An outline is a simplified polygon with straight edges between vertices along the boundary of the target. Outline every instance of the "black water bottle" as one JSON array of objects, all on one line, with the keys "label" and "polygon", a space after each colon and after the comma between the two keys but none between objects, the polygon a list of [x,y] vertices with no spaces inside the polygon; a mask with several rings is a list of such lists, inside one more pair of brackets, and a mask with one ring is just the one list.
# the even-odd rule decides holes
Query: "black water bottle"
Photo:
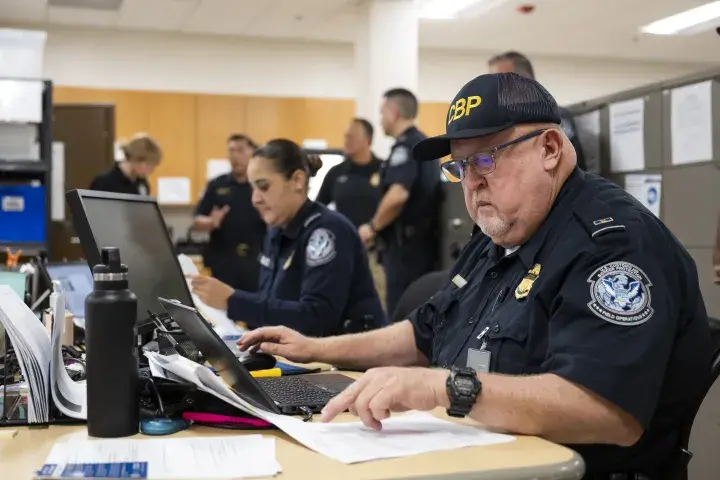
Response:
[{"label": "black water bottle", "polygon": [[134,435],[139,431],[139,394],[138,390],[139,372],[137,350],[137,297],[128,289],[128,267],[122,264],[118,247],[102,248],[102,263],[93,267],[94,289],[86,298],[86,336],[87,418],[88,434],[94,437],[113,438]]}]

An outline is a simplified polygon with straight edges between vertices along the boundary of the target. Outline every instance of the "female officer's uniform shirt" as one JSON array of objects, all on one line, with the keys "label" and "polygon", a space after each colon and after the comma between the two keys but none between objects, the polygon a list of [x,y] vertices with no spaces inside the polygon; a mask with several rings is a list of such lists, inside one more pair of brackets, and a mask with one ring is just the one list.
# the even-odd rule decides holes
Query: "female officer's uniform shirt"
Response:
[{"label": "female officer's uniform shirt", "polygon": [[572,445],[585,461],[589,477],[636,471],[655,479],[675,457],[681,420],[696,404],[697,396],[707,385],[710,367],[710,348],[707,316],[693,259],[665,226],[630,195],[607,180],[575,169],[561,190],[552,209],[536,234],[516,251],[507,251],[493,244],[486,235],[474,235],[451,272],[449,284],[409,316],[415,332],[416,345],[435,366],[470,366],[479,371],[514,375],[555,374],[602,397],[634,417],[646,431],[638,443],[630,448],[608,445]]},{"label": "female officer's uniform shirt", "polygon": [[384,326],[386,319],[369,268],[365,250],[355,228],[344,216],[308,199],[285,229],[269,228],[260,262],[261,266],[260,289],[256,294],[237,290],[228,301],[228,316],[234,320],[246,322],[249,328],[272,325],[284,325],[310,336],[326,336],[367,330]]},{"label": "female officer's uniform shirt", "polygon": [[251,201],[252,190],[249,182],[241,183],[230,173],[219,176],[208,183],[203,197],[196,210],[197,215],[209,215],[214,207],[221,208],[226,205],[230,207],[219,228],[211,232],[209,242],[203,254],[204,263],[211,271],[214,277],[234,288],[252,292],[257,291],[259,276],[259,259],[266,230],[266,226]]},{"label": "female officer's uniform shirt", "polygon": [[133,180],[127,177],[120,168],[117,163],[111,169],[97,175],[93,180],[89,188],[91,190],[136,195],[149,195],[150,189],[147,180],[143,178]]},{"label": "female officer's uniform shirt", "polygon": [[357,227],[363,224],[370,222],[376,210],[381,198],[380,181],[380,169],[382,162],[374,156],[368,165],[358,165],[348,158],[330,169],[324,179],[316,200],[325,205],[335,204],[335,210],[343,214]]}]

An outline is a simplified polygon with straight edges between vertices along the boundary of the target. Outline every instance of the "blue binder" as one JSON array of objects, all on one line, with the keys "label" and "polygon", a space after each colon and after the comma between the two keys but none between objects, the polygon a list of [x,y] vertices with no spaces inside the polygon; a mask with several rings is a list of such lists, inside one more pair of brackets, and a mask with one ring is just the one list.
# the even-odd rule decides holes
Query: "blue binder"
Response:
[{"label": "blue binder", "polygon": [[46,200],[45,187],[41,185],[0,185],[0,243],[46,243]]}]

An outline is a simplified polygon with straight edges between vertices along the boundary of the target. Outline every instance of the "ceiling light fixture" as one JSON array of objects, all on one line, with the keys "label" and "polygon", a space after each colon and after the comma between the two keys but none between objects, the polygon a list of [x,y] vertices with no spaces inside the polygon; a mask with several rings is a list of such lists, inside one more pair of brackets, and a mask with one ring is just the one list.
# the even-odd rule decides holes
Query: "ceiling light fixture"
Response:
[{"label": "ceiling light fixture", "polygon": [[508,0],[417,0],[419,7],[419,18],[424,19],[441,20],[454,19],[459,17],[461,13],[467,13],[468,16],[473,16],[493,8]]},{"label": "ceiling light fixture", "polygon": [[714,1],[682,12],[651,23],[640,28],[641,32],[659,35],[694,34],[699,32],[716,26],[717,21],[720,17],[720,1]]}]

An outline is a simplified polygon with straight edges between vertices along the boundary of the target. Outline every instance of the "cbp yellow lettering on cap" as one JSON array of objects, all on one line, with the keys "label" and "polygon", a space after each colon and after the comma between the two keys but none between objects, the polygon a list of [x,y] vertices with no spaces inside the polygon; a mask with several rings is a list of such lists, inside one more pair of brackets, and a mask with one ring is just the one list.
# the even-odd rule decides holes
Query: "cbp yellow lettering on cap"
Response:
[{"label": "cbp yellow lettering on cap", "polygon": [[448,114],[448,124],[470,114],[471,110],[481,104],[482,100],[481,96],[470,96],[458,99],[450,108]]}]

